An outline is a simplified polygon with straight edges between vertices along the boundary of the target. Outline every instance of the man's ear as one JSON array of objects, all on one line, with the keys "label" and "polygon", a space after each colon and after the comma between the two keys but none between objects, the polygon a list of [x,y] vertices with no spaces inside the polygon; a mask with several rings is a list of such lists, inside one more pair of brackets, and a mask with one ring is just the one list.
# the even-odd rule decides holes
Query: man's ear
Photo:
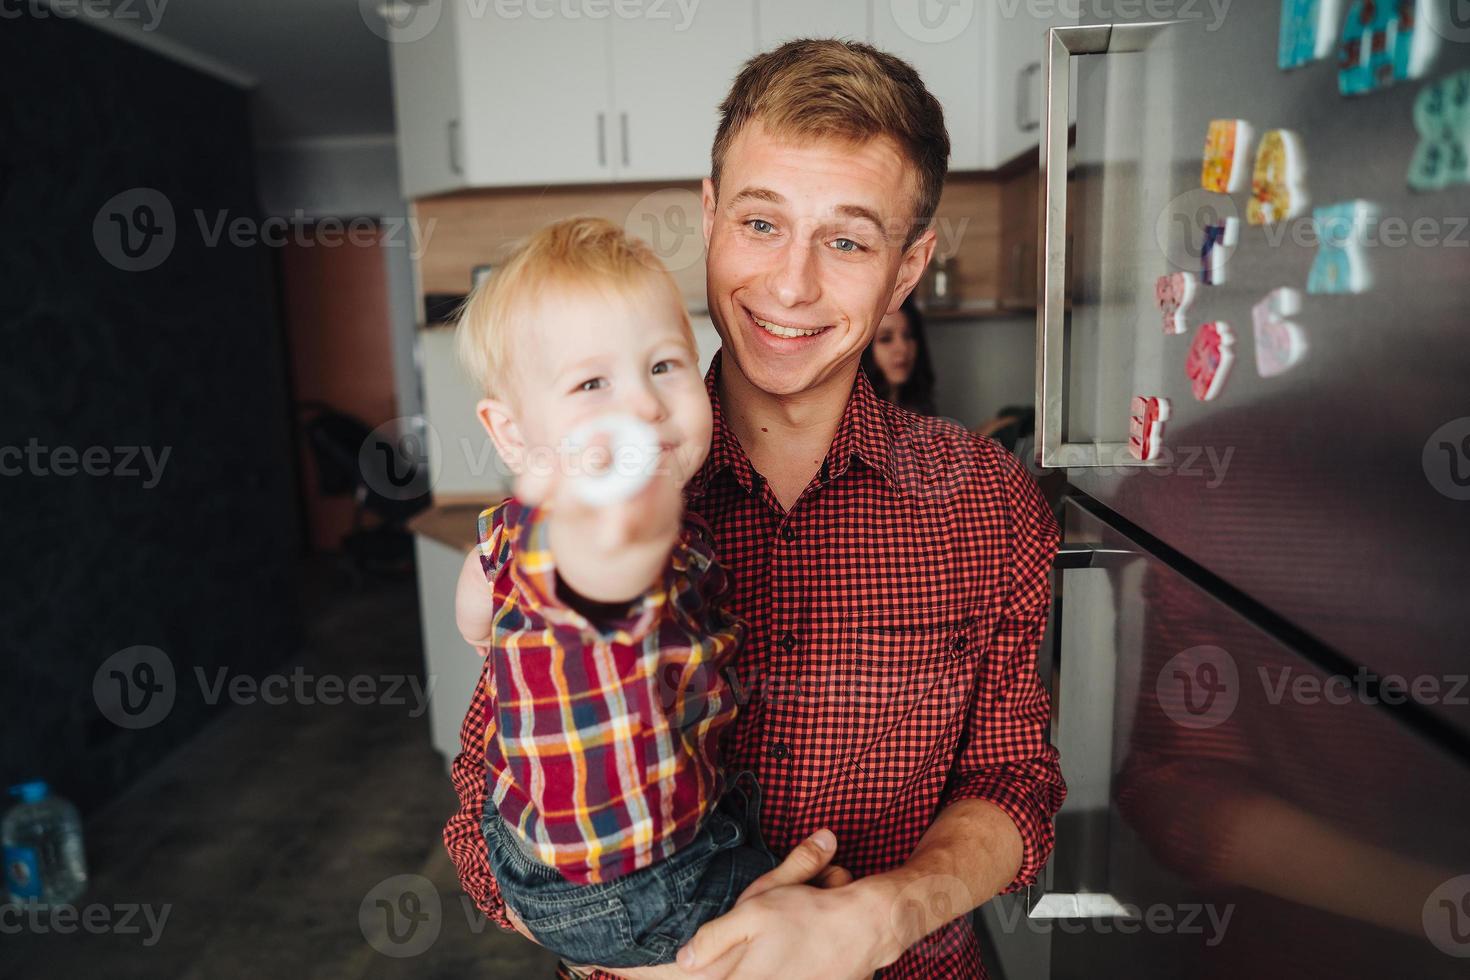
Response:
[{"label": "man's ear", "polygon": [[499,454],[513,473],[519,475],[524,472],[526,452],[525,440],[509,405],[501,401],[487,398],[479,401],[476,407],[476,414]]},{"label": "man's ear", "polygon": [[934,228],[930,226],[905,252],[901,261],[894,289],[886,313],[891,314],[897,312],[919,281],[932,258],[937,242],[937,234]]},{"label": "man's ear", "polygon": [[703,231],[706,249],[708,247],[712,232],[716,208],[717,196],[712,179],[707,177],[702,182],[702,209]]}]

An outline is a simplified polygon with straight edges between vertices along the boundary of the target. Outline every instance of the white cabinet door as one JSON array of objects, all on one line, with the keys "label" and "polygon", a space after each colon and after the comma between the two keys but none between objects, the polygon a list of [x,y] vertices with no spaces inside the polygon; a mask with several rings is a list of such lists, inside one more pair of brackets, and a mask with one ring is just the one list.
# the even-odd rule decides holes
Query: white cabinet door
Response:
[{"label": "white cabinet door", "polygon": [[872,0],[874,45],[906,60],[916,68],[929,89],[942,104],[951,141],[950,170],[990,169],[994,156],[992,135],[982,123],[986,114],[984,103],[990,79],[986,38],[988,2],[945,2],[941,0]]},{"label": "white cabinet door", "polygon": [[[709,175],[711,147],[718,123],[718,108],[743,63],[757,51],[754,0],[720,0],[690,6],[690,15],[681,4],[647,5],[643,16],[632,18],[611,17],[617,112],[610,125],[609,145],[621,180],[697,179]],[[656,9],[668,16],[651,16]]]},{"label": "white cabinet door", "polygon": [[804,0],[798,3],[791,0],[758,0],[758,33],[760,50],[768,51],[789,40],[797,38],[836,38],[865,41],[871,38],[869,0]]},{"label": "white cabinet door", "polygon": [[405,8],[383,23],[382,31],[387,36],[394,93],[400,178],[403,197],[409,200],[466,186],[464,174],[456,172],[458,128],[461,124],[460,83],[455,43],[454,10],[445,4],[431,23],[435,8]]},{"label": "white cabinet door", "polygon": [[576,4],[528,3],[487,3],[482,0],[454,0],[464,115],[462,129],[464,182],[472,186],[505,186],[608,181],[615,175],[608,17],[593,18]]},{"label": "white cabinet door", "polygon": [[[1051,27],[1074,25],[1078,20],[1062,12],[1067,4],[1041,5],[1054,16],[1039,16],[1040,10],[1028,13],[1027,4],[1018,4],[1007,14],[1010,4],[995,4],[988,10],[991,21],[990,39],[992,75],[988,86],[991,127],[994,133],[995,167],[1019,155],[1035,151],[1040,143],[1045,105],[1044,97],[1045,33]],[[1075,122],[1075,102],[1071,103]]]}]

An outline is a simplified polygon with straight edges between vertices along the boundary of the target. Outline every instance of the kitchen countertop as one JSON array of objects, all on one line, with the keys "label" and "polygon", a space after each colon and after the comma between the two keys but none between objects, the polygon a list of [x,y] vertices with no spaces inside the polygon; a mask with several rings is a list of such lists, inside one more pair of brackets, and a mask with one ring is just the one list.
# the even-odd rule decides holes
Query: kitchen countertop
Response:
[{"label": "kitchen countertop", "polygon": [[477,520],[479,513],[497,501],[491,499],[448,495],[436,498],[434,504],[410,519],[406,525],[412,533],[431,539],[461,552],[466,552],[477,544]]}]

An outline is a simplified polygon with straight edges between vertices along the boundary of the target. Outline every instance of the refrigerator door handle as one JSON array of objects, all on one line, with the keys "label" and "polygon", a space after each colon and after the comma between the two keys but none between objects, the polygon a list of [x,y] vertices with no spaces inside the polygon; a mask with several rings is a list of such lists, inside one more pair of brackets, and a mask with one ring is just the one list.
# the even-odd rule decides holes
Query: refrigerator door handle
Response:
[{"label": "refrigerator door handle", "polygon": [[1126,442],[1064,442],[1065,328],[1068,155],[1072,56],[1143,52],[1160,32],[1179,21],[1135,23],[1051,28],[1048,32],[1045,77],[1045,116],[1040,161],[1044,191],[1040,231],[1043,244],[1042,303],[1038,321],[1036,393],[1039,464],[1047,468],[1158,465],[1133,458]]},{"label": "refrigerator door handle", "polygon": [[[1077,658],[1066,651],[1068,609],[1076,622],[1069,630],[1091,636],[1097,608],[1115,601],[1105,576],[1119,572],[1142,557],[1136,550],[1090,541],[1063,541],[1054,560],[1059,595],[1074,588],[1076,594],[1062,598],[1052,630],[1053,669],[1057,690],[1053,691],[1051,735],[1066,757],[1076,748],[1095,753],[1099,745],[1108,744],[1113,724],[1113,683],[1116,655],[1100,637],[1086,657]],[[1069,833],[1068,846],[1056,850],[1037,884],[1027,888],[1025,903],[1028,917],[1035,920],[1133,917],[1138,913],[1109,891],[1097,891],[1096,886],[1108,887],[1106,837],[1073,822],[1069,830],[1059,825],[1058,834]],[[1083,759],[1085,771],[1111,772],[1107,757]],[[1087,573],[1065,590],[1062,583],[1068,573]],[[1084,795],[1108,795],[1104,788],[1091,786]],[[1099,807],[1102,801],[1094,798],[1088,806]],[[1069,685],[1077,689],[1068,697]]]}]

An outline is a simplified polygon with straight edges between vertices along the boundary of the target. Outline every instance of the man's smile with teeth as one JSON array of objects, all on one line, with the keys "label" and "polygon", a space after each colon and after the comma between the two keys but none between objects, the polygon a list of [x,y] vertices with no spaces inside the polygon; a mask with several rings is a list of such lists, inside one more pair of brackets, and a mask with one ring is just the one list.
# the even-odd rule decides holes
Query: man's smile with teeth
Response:
[{"label": "man's smile with teeth", "polygon": [[760,327],[778,337],[789,338],[812,336],[827,330],[826,326],[813,329],[803,329],[786,326],[765,320],[751,313],[751,317]]}]

